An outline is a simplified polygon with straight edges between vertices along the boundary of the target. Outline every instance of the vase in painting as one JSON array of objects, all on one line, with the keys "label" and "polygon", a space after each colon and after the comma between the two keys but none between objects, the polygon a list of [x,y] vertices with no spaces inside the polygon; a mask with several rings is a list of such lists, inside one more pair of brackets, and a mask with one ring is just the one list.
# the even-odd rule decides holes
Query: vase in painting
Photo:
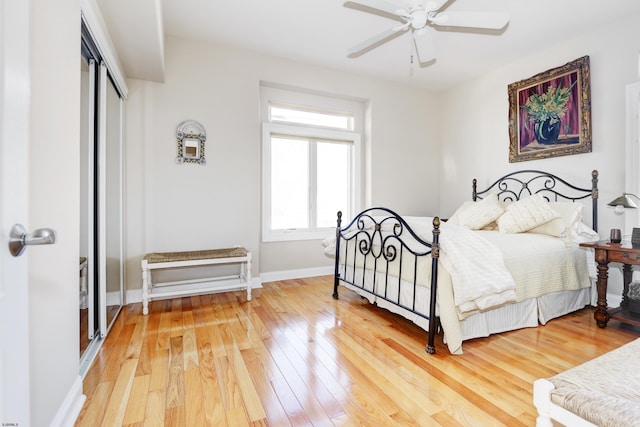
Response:
[{"label": "vase in painting", "polygon": [[559,119],[555,119],[552,124],[552,118],[548,118],[544,120],[536,122],[534,125],[534,134],[537,141],[541,144],[553,144],[557,142],[560,132],[561,127],[561,123]]}]

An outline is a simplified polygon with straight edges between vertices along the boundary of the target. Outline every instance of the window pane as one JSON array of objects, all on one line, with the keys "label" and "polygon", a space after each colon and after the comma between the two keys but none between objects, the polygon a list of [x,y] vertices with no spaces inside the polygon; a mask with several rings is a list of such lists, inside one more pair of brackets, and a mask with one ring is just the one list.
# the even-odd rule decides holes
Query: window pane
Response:
[{"label": "window pane", "polygon": [[331,143],[319,142],[317,146],[317,227],[336,227],[336,214],[338,210],[342,211],[345,218],[351,218],[351,213],[349,211],[349,190],[351,186],[350,177],[350,155],[350,145],[342,143]]},{"label": "window pane", "polygon": [[308,174],[308,142],[302,140],[271,137],[271,228],[275,230],[299,228],[308,228]]},{"label": "window pane", "polygon": [[352,125],[353,121],[351,115],[323,113],[314,111],[308,111],[301,109],[297,109],[282,107],[270,106],[270,116],[272,122],[281,122],[303,124],[317,126],[328,127],[346,130],[352,130]]}]

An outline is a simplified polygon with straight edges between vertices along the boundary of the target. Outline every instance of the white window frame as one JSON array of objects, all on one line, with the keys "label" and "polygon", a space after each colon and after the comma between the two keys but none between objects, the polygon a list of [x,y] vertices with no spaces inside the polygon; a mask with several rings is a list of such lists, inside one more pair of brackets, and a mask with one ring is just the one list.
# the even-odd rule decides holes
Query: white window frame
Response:
[{"label": "white window frame", "polygon": [[[262,241],[268,242],[321,239],[326,238],[335,227],[315,228],[315,221],[310,221],[310,227],[305,229],[281,230],[271,230],[271,141],[272,135],[299,137],[309,139],[344,141],[350,143],[351,149],[350,161],[351,165],[350,182],[345,184],[350,186],[352,190],[348,209],[352,212],[348,214],[355,214],[359,208],[360,192],[360,136],[357,132],[343,131],[305,126],[274,123],[263,123],[262,132]],[[315,188],[311,185],[309,196],[310,203],[316,200]],[[310,206],[311,217],[315,218],[316,206]],[[310,164],[315,165],[315,158]],[[308,172],[313,175],[313,169]]]}]

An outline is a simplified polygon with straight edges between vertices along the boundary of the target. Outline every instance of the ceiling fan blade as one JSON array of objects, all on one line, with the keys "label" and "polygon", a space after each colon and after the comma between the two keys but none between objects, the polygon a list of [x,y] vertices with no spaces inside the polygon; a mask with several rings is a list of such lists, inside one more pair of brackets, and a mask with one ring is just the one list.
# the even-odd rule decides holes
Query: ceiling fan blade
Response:
[{"label": "ceiling fan blade", "polygon": [[383,0],[350,0],[344,2],[343,5],[347,6],[350,4],[355,4],[382,11],[392,15],[401,15],[405,13],[402,6]]},{"label": "ceiling fan blade", "polygon": [[461,11],[452,11],[439,14],[429,20],[436,25],[445,26],[494,29],[497,30],[501,29],[509,23],[509,15],[505,13],[465,12]]},{"label": "ceiling fan blade", "polygon": [[448,1],[449,0],[427,0],[424,5],[424,9],[429,12],[432,11],[436,11],[443,7]]},{"label": "ceiling fan blade", "polygon": [[395,34],[401,31],[407,30],[410,24],[406,24],[391,28],[364,41],[348,49],[349,56],[353,56],[368,49],[389,38]]},{"label": "ceiling fan blade", "polygon": [[416,49],[420,63],[425,63],[434,60],[436,57],[436,53],[435,44],[431,33],[429,28],[426,27],[421,29],[414,31],[413,36]]}]

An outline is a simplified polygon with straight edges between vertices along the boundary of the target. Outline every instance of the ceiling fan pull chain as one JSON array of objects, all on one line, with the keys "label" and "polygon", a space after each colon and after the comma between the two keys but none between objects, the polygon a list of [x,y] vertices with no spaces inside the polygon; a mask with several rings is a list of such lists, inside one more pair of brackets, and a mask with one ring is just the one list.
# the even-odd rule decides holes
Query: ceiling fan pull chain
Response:
[{"label": "ceiling fan pull chain", "polygon": [[410,60],[409,69],[409,76],[412,77],[414,76],[414,55],[415,49],[414,45],[410,40],[409,47]]}]

